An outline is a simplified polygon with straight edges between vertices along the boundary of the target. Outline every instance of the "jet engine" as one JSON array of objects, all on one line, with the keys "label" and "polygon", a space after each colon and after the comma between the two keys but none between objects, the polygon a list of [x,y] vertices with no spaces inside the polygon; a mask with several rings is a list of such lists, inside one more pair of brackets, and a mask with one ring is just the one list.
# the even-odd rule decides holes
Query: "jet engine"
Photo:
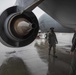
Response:
[{"label": "jet engine", "polygon": [[7,9],[1,14],[0,19],[0,40],[4,45],[14,47],[21,47],[25,46],[29,44],[36,38],[39,28],[38,21],[36,17],[33,13],[34,12],[25,11],[21,13],[22,12],[18,11],[18,7],[16,6],[12,7],[11,7]]}]

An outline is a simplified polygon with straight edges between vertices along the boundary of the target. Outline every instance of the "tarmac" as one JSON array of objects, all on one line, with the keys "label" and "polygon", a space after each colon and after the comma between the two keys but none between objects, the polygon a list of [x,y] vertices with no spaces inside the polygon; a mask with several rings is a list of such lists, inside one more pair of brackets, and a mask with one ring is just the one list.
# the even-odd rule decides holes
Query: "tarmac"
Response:
[{"label": "tarmac", "polygon": [[56,34],[58,39],[58,43],[56,48],[56,52],[57,58],[53,57],[53,53],[51,50],[51,55],[48,55],[48,44],[47,40],[46,40],[43,38],[35,39],[35,41],[29,45],[25,47],[19,48],[9,48],[5,46],[0,43],[0,75],[69,75],[69,73],[71,69],[71,65],[72,55],[70,55],[71,43],[71,41],[73,34]]}]

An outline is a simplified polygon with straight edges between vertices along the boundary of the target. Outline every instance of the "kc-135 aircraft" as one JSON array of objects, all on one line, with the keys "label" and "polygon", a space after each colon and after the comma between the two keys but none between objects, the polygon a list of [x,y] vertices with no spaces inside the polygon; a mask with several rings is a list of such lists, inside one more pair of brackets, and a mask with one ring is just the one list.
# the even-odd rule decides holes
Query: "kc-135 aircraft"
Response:
[{"label": "kc-135 aircraft", "polygon": [[[9,47],[22,47],[27,45],[31,43],[36,37],[39,29],[39,25],[38,21],[36,17],[32,11],[36,6],[40,7],[43,10],[48,14],[54,19],[58,22],[59,22],[61,26],[60,28],[58,24],[56,27],[57,27],[57,30],[55,29],[56,32],[58,29],[58,32],[73,32],[76,28],[76,1],[74,0],[16,0],[16,1],[15,5],[4,10],[0,16],[0,41],[5,45]],[[52,28],[54,26],[55,28],[54,24],[53,26],[51,26],[51,23],[50,25]],[[46,25],[48,26],[47,23]],[[66,27],[66,31],[65,29]]]}]

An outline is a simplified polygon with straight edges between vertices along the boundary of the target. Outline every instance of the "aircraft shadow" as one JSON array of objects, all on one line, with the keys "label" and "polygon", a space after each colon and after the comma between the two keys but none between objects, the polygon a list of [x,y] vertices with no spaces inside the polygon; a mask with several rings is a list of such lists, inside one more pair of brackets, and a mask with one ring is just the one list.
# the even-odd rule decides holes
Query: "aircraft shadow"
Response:
[{"label": "aircraft shadow", "polygon": [[7,59],[6,59],[0,67],[0,75],[31,75],[31,74],[28,68],[21,58],[17,57],[11,57]]}]

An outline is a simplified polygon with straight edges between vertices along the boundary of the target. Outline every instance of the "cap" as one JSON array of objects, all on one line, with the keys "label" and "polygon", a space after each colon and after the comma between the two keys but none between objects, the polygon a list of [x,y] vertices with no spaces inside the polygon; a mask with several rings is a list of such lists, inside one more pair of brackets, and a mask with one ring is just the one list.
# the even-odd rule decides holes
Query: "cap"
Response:
[{"label": "cap", "polygon": [[53,30],[55,28],[51,27],[50,30]]}]

